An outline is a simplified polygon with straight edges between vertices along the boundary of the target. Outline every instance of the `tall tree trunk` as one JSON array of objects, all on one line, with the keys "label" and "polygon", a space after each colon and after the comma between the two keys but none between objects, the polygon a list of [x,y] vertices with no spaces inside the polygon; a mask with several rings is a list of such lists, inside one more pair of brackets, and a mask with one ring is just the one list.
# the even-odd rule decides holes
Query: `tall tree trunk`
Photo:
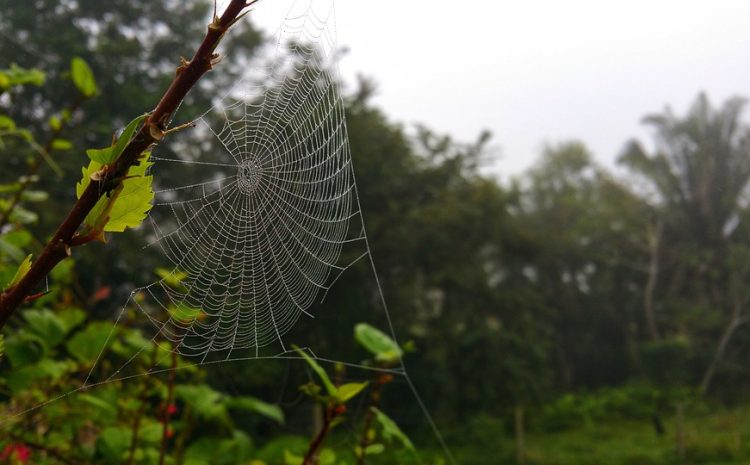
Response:
[{"label": "tall tree trunk", "polygon": [[659,273],[659,255],[661,238],[663,231],[663,221],[659,218],[653,231],[649,231],[649,251],[650,257],[648,271],[648,277],[644,292],[644,312],[650,337],[652,341],[656,341],[660,339],[660,335],[656,323],[654,305],[654,295]]},{"label": "tall tree trunk", "polygon": [[726,350],[732,337],[738,328],[749,321],[747,317],[743,317],[742,313],[744,302],[739,291],[741,287],[740,278],[737,273],[733,273],[730,281],[732,301],[731,319],[721,336],[712,360],[705,372],[699,387],[699,394],[704,395],[709,389],[717,368],[723,359]]}]

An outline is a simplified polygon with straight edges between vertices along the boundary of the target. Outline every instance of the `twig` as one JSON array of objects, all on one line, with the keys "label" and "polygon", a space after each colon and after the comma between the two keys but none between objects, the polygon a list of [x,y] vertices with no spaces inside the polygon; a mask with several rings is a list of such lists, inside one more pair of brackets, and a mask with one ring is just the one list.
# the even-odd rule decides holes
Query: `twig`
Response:
[{"label": "twig", "polygon": [[180,67],[174,79],[153,111],[135,136],[128,144],[118,159],[114,161],[100,178],[91,181],[29,270],[18,284],[0,294],[0,329],[4,326],[14,311],[56,265],[70,255],[71,241],[88,214],[102,196],[117,188],[131,167],[139,163],[142,153],[159,140],[153,136],[166,130],[172,116],[184,98],[203,75],[211,69],[217,56],[214,51],[229,27],[248,5],[245,0],[231,0],[221,17],[211,22],[205,37],[193,57],[184,67]]}]

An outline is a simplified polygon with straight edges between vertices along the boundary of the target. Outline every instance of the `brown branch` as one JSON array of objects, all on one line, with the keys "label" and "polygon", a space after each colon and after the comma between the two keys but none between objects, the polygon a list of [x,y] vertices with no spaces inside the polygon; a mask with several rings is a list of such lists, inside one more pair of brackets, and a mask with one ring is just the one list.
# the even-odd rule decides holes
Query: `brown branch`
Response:
[{"label": "brown branch", "polygon": [[102,196],[118,187],[130,168],[139,163],[142,153],[161,139],[173,114],[187,94],[204,74],[211,69],[217,57],[214,52],[222,37],[244,9],[254,3],[243,0],[232,0],[221,17],[213,20],[209,26],[205,37],[191,60],[178,68],[176,76],[153,111],[135,136],[129,143],[119,158],[105,169],[100,177],[91,181],[26,274],[17,285],[0,293],[0,329],[4,326],[15,310],[58,263],[70,255],[73,238],[88,214]]},{"label": "brown branch", "polygon": [[316,435],[311,442],[303,460],[302,465],[314,465],[316,461],[318,451],[322,445],[324,440],[330,431],[334,419],[342,413],[345,408],[342,404],[333,404],[326,407],[323,420],[323,424],[320,430]]}]

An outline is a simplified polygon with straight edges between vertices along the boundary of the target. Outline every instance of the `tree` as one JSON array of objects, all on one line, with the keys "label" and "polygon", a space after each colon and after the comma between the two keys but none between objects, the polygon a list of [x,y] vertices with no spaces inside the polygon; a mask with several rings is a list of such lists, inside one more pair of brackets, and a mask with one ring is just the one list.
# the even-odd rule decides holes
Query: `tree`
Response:
[{"label": "tree", "polygon": [[[663,224],[663,242],[669,244],[669,250],[655,250],[654,256],[665,262],[663,268],[669,275],[669,283],[661,283],[667,299],[680,302],[685,306],[701,304],[709,322],[711,313],[719,313],[724,321],[724,328],[712,358],[698,386],[703,393],[709,388],[718,364],[722,361],[728,343],[737,328],[745,322],[745,291],[739,288],[746,277],[746,270],[731,258],[740,252],[747,240],[740,225],[746,220],[746,194],[750,177],[750,129],[742,124],[741,118],[746,102],[740,98],[732,98],[717,109],[712,108],[705,94],[700,94],[684,117],[677,117],[668,108],[663,114],[647,116],[644,121],[655,128],[656,151],[650,154],[636,141],[630,142],[620,161],[647,181],[653,193],[651,203],[658,216],[658,224]],[[685,326],[672,321],[670,331],[685,330]],[[697,337],[698,328],[692,328]]]}]

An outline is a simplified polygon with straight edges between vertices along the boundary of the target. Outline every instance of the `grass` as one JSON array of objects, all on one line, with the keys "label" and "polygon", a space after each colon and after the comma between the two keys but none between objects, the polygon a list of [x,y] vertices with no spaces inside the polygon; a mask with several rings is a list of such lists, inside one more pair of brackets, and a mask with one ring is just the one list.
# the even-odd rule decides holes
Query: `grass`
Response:
[{"label": "grass", "polygon": [[[684,458],[680,458],[677,449],[676,432],[677,428],[676,417],[664,418],[665,434],[658,435],[649,421],[612,420],[586,424],[556,432],[531,431],[526,434],[526,465],[596,465],[743,464],[750,464],[750,406],[739,409],[731,410],[720,410],[686,411],[684,423]],[[459,465],[515,464],[514,439],[501,421],[483,419],[481,428],[476,426],[467,428],[471,437],[464,433],[463,441],[453,435],[451,443],[460,444],[454,451]]]}]

